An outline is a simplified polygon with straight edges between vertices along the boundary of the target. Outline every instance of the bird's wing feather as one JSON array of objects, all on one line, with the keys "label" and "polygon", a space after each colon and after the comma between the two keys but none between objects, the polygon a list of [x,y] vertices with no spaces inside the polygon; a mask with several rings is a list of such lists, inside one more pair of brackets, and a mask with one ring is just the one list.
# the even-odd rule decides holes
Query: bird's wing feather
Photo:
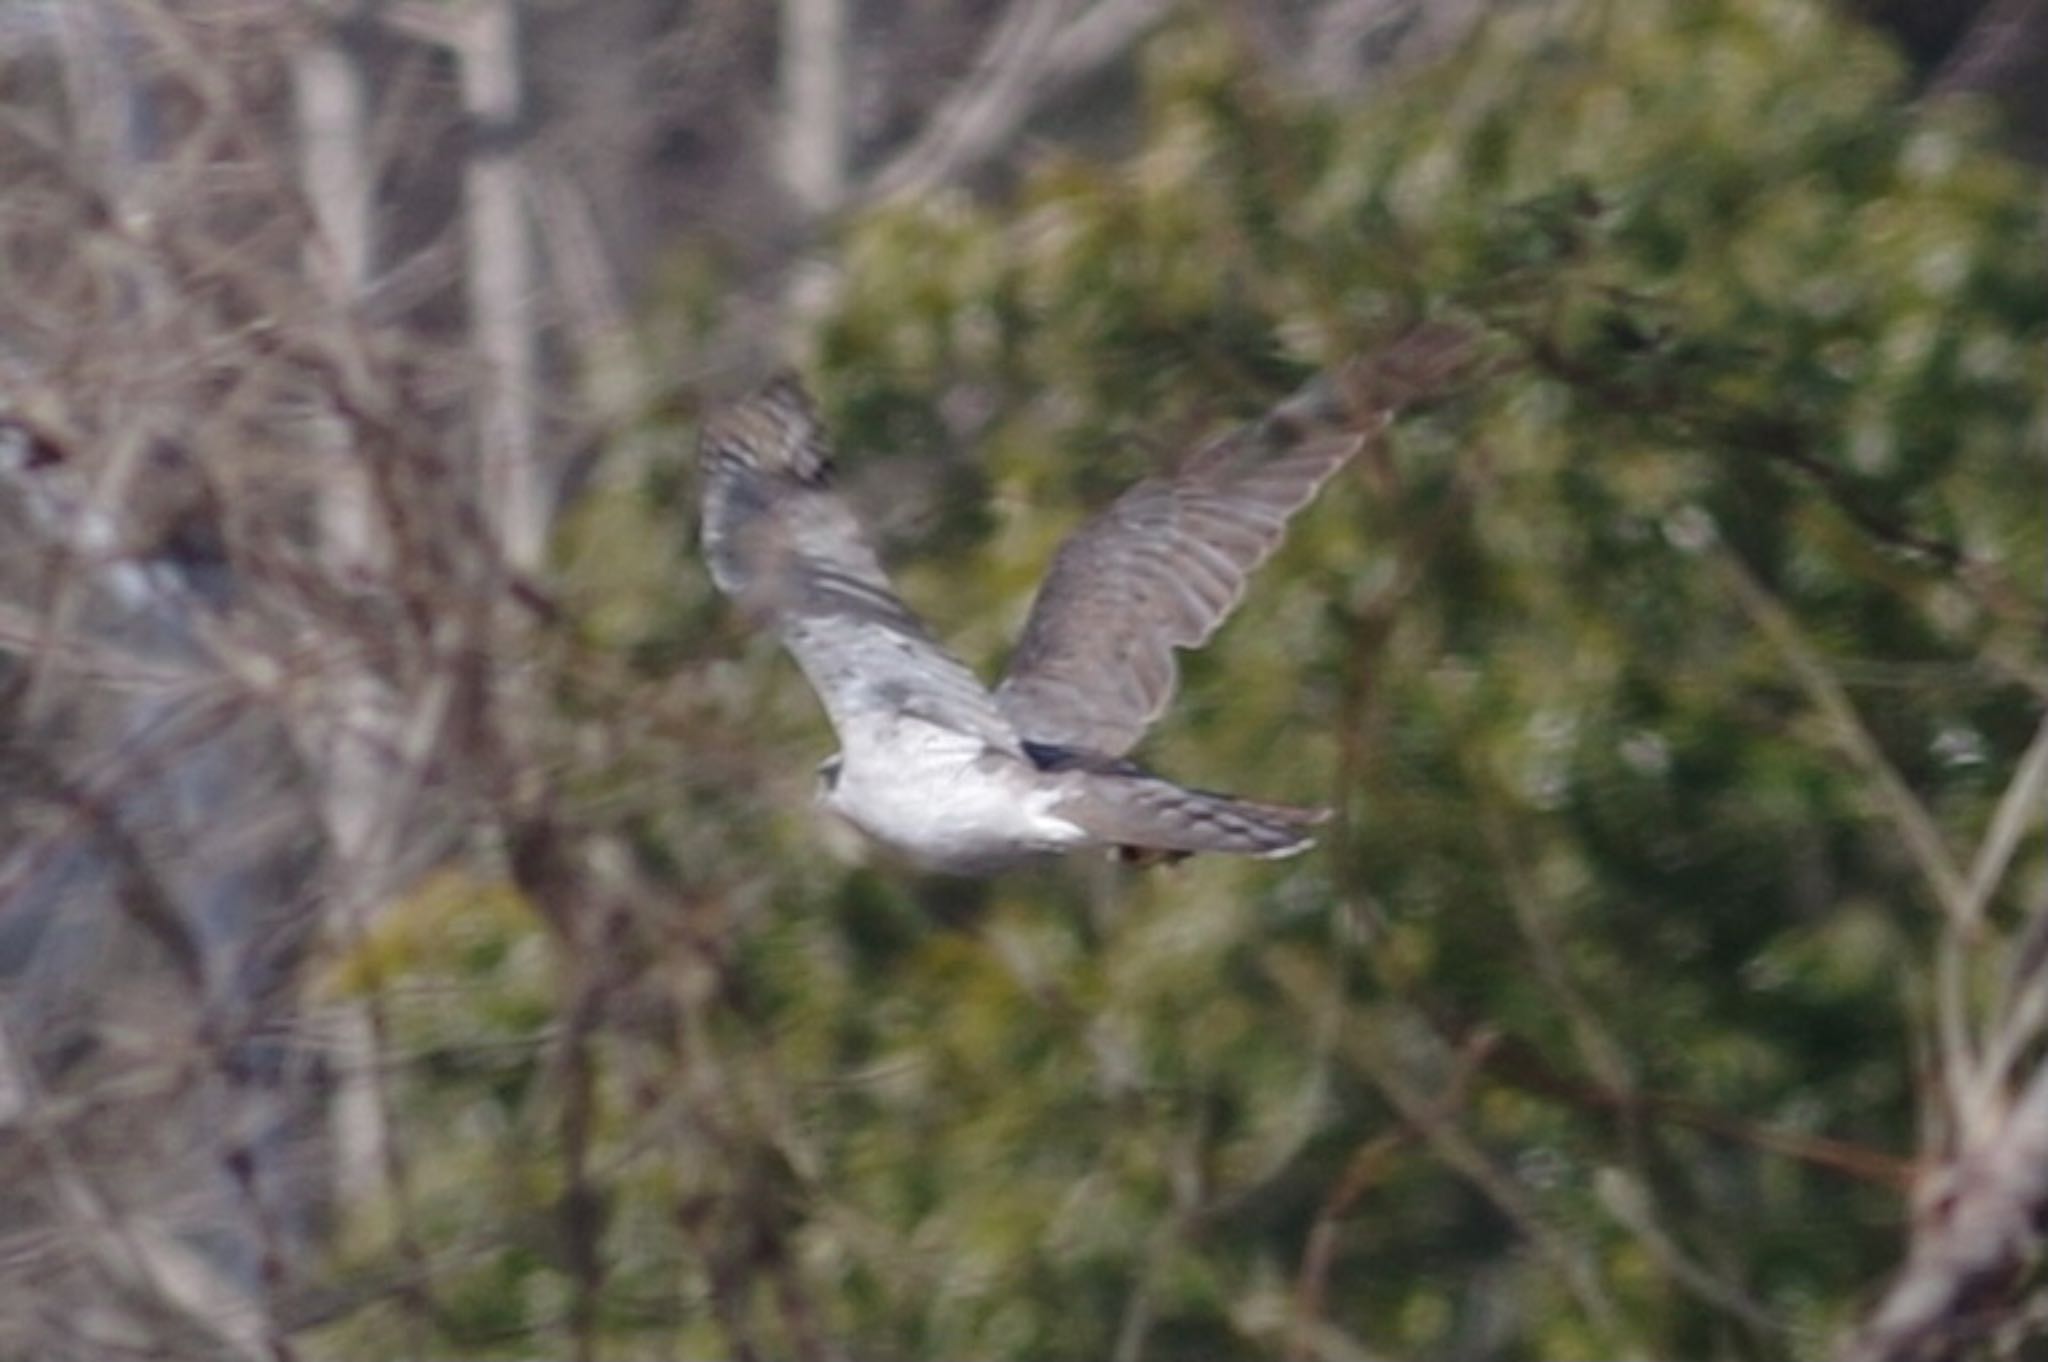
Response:
[{"label": "bird's wing feather", "polygon": [[1140,481],[1063,543],[1039,592],[996,700],[1025,738],[1116,755],[1128,751],[1170,700],[1178,677],[1173,651],[1205,644],[1241,600],[1247,579],[1277,548],[1289,520],[1360,447],[1366,437],[1340,411],[1326,384],[1311,385],[1253,425],[1233,431],[1200,450],[1173,475]]},{"label": "bird's wing feather", "polygon": [[1009,751],[1018,751],[1016,733],[974,673],[940,646],[895,592],[852,511],[831,486],[829,445],[813,408],[797,379],[784,375],[750,397],[712,414],[702,435],[703,545],[715,581],[747,614],[774,627],[814,688],[848,751],[877,731],[880,719],[909,714]]},{"label": "bird's wing feather", "polygon": [[1253,425],[1234,431],[1200,450],[1172,475],[1140,482],[1064,542],[1039,592],[996,700],[1024,739],[1118,755],[1128,752],[1170,699],[1178,679],[1174,651],[1204,645],[1238,604],[1248,577],[1275,551],[1289,519],[1397,410],[1445,392],[1475,357],[1474,339],[1458,325],[1425,322],[1302,389]]},{"label": "bird's wing feather", "polygon": [[1329,819],[1330,810],[1257,802],[1190,788],[1140,772],[1088,771],[1066,780],[1063,796],[1049,812],[1075,825],[1091,838],[1142,856],[1149,852],[1175,857],[1204,852],[1225,852],[1273,859],[1296,854],[1314,844],[1311,829]]}]

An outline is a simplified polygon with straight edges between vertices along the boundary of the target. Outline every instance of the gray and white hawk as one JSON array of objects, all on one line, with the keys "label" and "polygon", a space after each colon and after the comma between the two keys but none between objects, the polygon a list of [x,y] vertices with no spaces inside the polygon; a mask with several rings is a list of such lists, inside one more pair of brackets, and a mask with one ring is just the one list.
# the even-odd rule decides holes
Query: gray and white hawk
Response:
[{"label": "gray and white hawk", "polygon": [[1426,387],[1457,345],[1425,330],[1373,361],[1309,385],[1256,422],[1207,443],[1171,474],[1139,482],[1063,542],[1039,590],[1007,674],[993,692],[941,645],[895,593],[858,521],[833,486],[829,441],[801,384],[788,374],[709,417],[701,438],[703,546],[716,583],[753,619],[775,629],[824,705],[842,748],[822,765],[824,803],[873,839],[936,871],[983,875],[1037,856],[1100,846],[1146,862],[1211,851],[1280,858],[1306,849],[1328,810],[1255,802],[1185,787],[1146,771],[1125,757],[1174,694],[1177,651],[1205,644],[1242,598],[1247,577],[1274,552],[1288,522],[1412,392],[1419,369]]}]

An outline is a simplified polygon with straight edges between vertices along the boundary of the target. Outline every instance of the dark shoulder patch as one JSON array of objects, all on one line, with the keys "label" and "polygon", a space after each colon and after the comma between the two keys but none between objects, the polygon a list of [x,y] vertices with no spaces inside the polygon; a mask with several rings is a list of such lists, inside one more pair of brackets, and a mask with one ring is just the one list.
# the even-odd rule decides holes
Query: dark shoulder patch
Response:
[{"label": "dark shoulder patch", "polygon": [[1103,774],[1142,776],[1148,773],[1131,761],[1084,749],[1023,739],[1021,745],[1026,755],[1038,770],[1049,772],[1080,770]]}]

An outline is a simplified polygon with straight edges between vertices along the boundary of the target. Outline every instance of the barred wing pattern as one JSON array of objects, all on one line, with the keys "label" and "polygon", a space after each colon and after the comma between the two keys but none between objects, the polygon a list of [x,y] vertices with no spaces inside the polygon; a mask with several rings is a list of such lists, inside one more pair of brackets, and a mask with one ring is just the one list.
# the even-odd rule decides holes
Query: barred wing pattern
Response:
[{"label": "barred wing pattern", "polygon": [[1277,548],[1288,521],[1365,442],[1358,420],[1330,382],[1318,380],[1252,425],[1230,432],[1194,454],[1174,474],[1139,482],[1062,544],[1039,591],[1006,677],[996,691],[997,703],[1022,735],[1032,741],[1119,755],[1128,752],[1171,699],[1179,674],[1173,651],[1205,644],[1239,603],[1248,578]]},{"label": "barred wing pattern", "polygon": [[750,617],[773,626],[817,693],[846,749],[861,748],[898,715],[916,717],[1021,756],[1017,735],[974,672],[942,648],[895,592],[852,512],[832,487],[830,448],[817,416],[798,379],[785,375],[739,403],[714,413],[704,429],[700,454],[704,476],[702,539],[714,580]]}]

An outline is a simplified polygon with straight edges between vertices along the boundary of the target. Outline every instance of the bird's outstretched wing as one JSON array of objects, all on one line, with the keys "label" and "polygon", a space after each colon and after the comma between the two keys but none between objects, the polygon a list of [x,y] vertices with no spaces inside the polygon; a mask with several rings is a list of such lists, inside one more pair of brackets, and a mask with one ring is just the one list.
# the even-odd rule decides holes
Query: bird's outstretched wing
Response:
[{"label": "bird's outstretched wing", "polygon": [[1024,739],[1120,756],[1133,746],[1170,700],[1178,680],[1174,651],[1206,644],[1242,598],[1247,579],[1280,544],[1287,522],[1402,404],[1427,395],[1463,362],[1470,348],[1461,333],[1427,325],[1398,340],[1384,352],[1310,384],[1252,425],[1230,432],[1196,452],[1173,475],[1141,481],[1065,540],[1041,586],[1009,668],[995,697]]},{"label": "bird's outstretched wing", "polygon": [[773,627],[805,673],[849,752],[880,721],[906,714],[1009,751],[1018,751],[1016,734],[976,675],[941,647],[896,594],[851,510],[831,486],[830,444],[798,379],[784,374],[747,398],[711,414],[701,435],[702,543],[714,580],[750,616]]},{"label": "bird's outstretched wing", "polygon": [[1197,452],[1176,473],[1139,482],[1064,542],[1042,584],[996,700],[1026,739],[1120,756],[1129,750],[1171,699],[1178,676],[1173,651],[1204,645],[1240,601],[1249,575],[1272,554],[1282,537],[1286,522],[1363,443],[1363,434],[1324,419],[1324,394],[1312,387],[1252,426],[1230,432]]}]

